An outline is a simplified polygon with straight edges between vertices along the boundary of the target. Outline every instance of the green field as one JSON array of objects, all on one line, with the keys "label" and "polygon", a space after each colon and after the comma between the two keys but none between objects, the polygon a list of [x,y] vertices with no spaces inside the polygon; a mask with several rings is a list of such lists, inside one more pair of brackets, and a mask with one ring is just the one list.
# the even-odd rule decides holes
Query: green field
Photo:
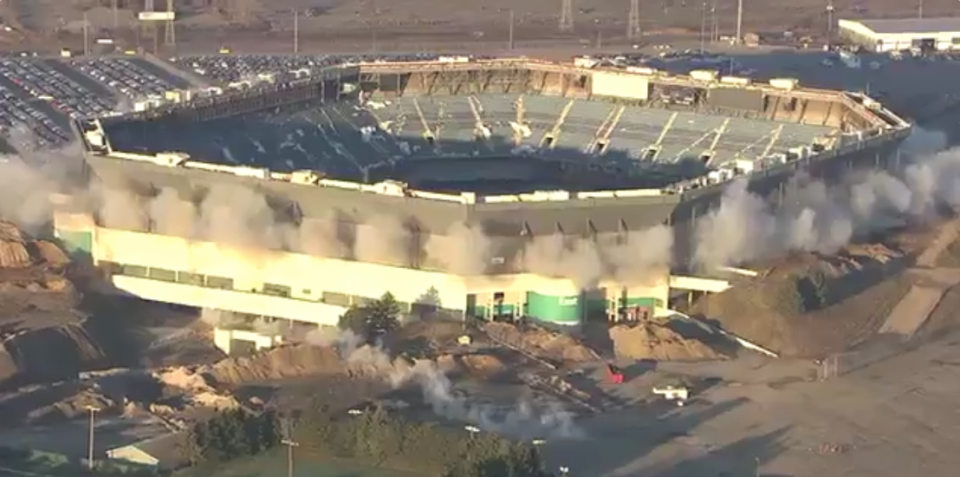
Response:
[{"label": "green field", "polygon": [[[194,469],[178,474],[178,477],[287,477],[287,455],[283,450],[261,456],[239,460],[219,465],[213,468]],[[362,466],[356,463],[339,460],[322,460],[303,455],[295,456],[294,463],[294,477],[425,477],[414,474]]]}]

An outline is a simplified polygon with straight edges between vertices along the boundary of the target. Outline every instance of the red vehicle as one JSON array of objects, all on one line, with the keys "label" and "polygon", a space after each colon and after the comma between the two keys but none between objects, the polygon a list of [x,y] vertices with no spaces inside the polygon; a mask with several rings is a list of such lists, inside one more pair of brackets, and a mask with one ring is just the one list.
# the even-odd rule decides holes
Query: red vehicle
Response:
[{"label": "red vehicle", "polygon": [[608,364],[607,367],[608,372],[608,376],[610,380],[613,384],[622,384],[624,379],[622,370],[618,367],[612,364]]}]

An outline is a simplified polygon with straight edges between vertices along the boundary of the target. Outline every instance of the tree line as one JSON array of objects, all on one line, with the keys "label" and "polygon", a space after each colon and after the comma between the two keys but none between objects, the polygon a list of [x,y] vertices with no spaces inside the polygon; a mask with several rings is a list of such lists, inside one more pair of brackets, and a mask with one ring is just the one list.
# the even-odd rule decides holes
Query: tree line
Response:
[{"label": "tree line", "polygon": [[282,431],[284,421],[274,411],[256,414],[241,410],[221,411],[206,421],[195,424],[190,433],[188,448],[193,465],[201,466],[261,454],[276,449],[287,435],[299,444],[297,453],[300,459],[343,458],[365,463],[371,466],[398,469],[439,477],[551,477],[544,469],[534,445],[513,442],[491,433],[471,433],[458,426],[454,427],[411,421],[378,407],[353,415],[346,412],[333,412],[329,406],[318,402],[289,421],[288,434]]},{"label": "tree line", "polygon": [[303,447],[314,450],[317,455],[355,459],[373,463],[377,466],[405,469],[419,473],[447,477],[547,477],[535,448],[529,444],[513,442],[491,433],[469,433],[460,425],[452,426],[412,421],[378,407],[367,410],[360,415],[341,417],[322,403],[317,403],[302,414],[294,434]]}]

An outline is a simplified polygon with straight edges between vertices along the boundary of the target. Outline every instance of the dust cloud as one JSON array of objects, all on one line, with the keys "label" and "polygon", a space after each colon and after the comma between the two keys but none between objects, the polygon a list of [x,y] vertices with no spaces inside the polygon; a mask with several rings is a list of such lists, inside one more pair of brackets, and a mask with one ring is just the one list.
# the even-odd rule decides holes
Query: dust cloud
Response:
[{"label": "dust cloud", "polygon": [[943,150],[947,140],[943,134],[917,128],[916,133],[904,143],[905,165],[899,172],[873,171],[853,173],[832,185],[799,174],[790,181],[781,208],[749,191],[745,180],[740,180],[725,189],[719,206],[697,222],[693,238],[695,266],[705,270],[772,257],[791,251],[831,253],[848,244],[857,235],[881,230],[908,220],[915,221],[935,218],[938,207],[948,206],[954,212],[960,212],[960,149]]},{"label": "dust cloud", "polygon": [[315,330],[307,336],[308,342],[314,346],[335,347],[344,361],[349,365],[371,368],[385,381],[395,388],[411,385],[419,386],[424,399],[436,414],[445,418],[474,424],[483,430],[523,439],[546,438],[583,438],[583,432],[574,422],[573,415],[565,410],[557,402],[535,407],[531,402],[522,401],[506,407],[476,402],[456,392],[451,381],[435,362],[428,360],[419,360],[412,364],[402,359],[393,360],[383,347],[363,344],[357,335],[349,331],[343,331],[327,327]]},{"label": "dust cloud", "polygon": [[[367,262],[414,264],[424,252],[428,263],[436,263],[458,274],[481,275],[497,262],[526,272],[569,279],[584,288],[606,279],[638,280],[655,270],[670,266],[674,238],[672,229],[662,225],[621,235],[606,234],[591,238],[551,235],[533,237],[517,252],[497,258],[499,243],[488,237],[478,225],[455,223],[437,236],[416,237],[407,225],[387,213],[368,218],[361,224],[348,223],[351,219],[335,217],[307,218],[281,214],[260,190],[236,185],[214,185],[201,197],[188,197],[174,189],[158,189],[150,198],[115,188],[96,185],[70,192],[108,227],[151,231],[213,242],[238,249],[237,258],[249,255],[244,249],[301,250],[317,255],[351,257]],[[799,174],[788,183],[785,199],[779,208],[749,191],[744,180],[727,187],[717,207],[698,221],[693,230],[693,264],[704,269],[747,262],[795,250],[829,253],[849,243],[856,235],[908,219],[921,220],[936,216],[937,208],[946,205],[960,212],[960,148],[939,152],[947,142],[943,134],[920,129],[904,143],[904,152],[913,157],[902,170],[858,172],[830,185]],[[50,221],[49,194],[62,189],[81,161],[79,146],[71,145],[55,152],[26,149],[17,156],[0,157],[0,214],[32,231]]]}]

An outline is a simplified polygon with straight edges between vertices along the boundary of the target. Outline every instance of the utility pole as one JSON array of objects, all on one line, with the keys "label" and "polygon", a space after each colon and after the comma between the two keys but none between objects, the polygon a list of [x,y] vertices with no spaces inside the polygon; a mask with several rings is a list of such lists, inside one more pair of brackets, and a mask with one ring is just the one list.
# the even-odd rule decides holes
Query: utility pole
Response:
[{"label": "utility pole", "polygon": [[513,9],[510,9],[509,14],[509,19],[508,42],[508,50],[513,51],[515,47],[514,29],[515,27],[515,14]]},{"label": "utility pole", "polygon": [[919,0],[918,5],[918,19],[923,19],[924,15],[924,0]]},{"label": "utility pole", "polygon": [[573,11],[573,0],[562,0],[561,11],[559,26],[560,31],[564,32],[568,32],[572,31],[574,26]]},{"label": "utility pole", "polygon": [[175,46],[176,42],[175,27],[174,20],[175,22],[174,0],[167,0],[167,9],[166,9],[168,17],[165,24],[165,45],[170,46]]},{"label": "utility pole", "polygon": [[84,12],[83,17],[83,36],[84,52],[84,56],[89,56],[89,27],[88,16],[86,12]]},{"label": "utility pole", "polygon": [[743,0],[738,0],[737,16],[736,27],[736,35],[735,41],[738,45],[742,42],[743,38],[742,34],[743,12]]},{"label": "utility pole", "polygon": [[287,447],[287,477],[293,477],[294,473],[294,448],[299,446],[299,443],[289,439],[282,439],[281,444]]},{"label": "utility pole", "polygon": [[118,0],[112,0],[113,25],[113,29],[116,30],[118,29],[118,23],[119,25],[118,16]]},{"label": "utility pole", "polygon": [[719,21],[718,17],[717,4],[718,0],[712,0],[711,9],[711,42],[719,42]]},{"label": "utility pole", "polygon": [[92,406],[86,406],[89,413],[89,424],[88,447],[88,469],[92,471],[95,465],[94,460],[94,447],[95,425],[95,413],[100,411],[100,408]]},{"label": "utility pole", "polygon": [[704,1],[701,8],[701,14],[700,37],[700,55],[704,54],[706,45],[706,21],[707,7],[707,3]]},{"label": "utility pole", "polygon": [[828,4],[826,8],[828,26],[827,24],[827,43],[832,44],[833,37],[834,23],[834,14],[835,8],[833,4],[833,0],[828,0]]},{"label": "utility pole", "polygon": [[633,40],[639,39],[641,35],[640,22],[640,0],[631,0],[628,18],[628,24],[627,35],[628,39]]},{"label": "utility pole", "polygon": [[294,10],[293,35],[293,54],[299,54],[299,10]]}]

